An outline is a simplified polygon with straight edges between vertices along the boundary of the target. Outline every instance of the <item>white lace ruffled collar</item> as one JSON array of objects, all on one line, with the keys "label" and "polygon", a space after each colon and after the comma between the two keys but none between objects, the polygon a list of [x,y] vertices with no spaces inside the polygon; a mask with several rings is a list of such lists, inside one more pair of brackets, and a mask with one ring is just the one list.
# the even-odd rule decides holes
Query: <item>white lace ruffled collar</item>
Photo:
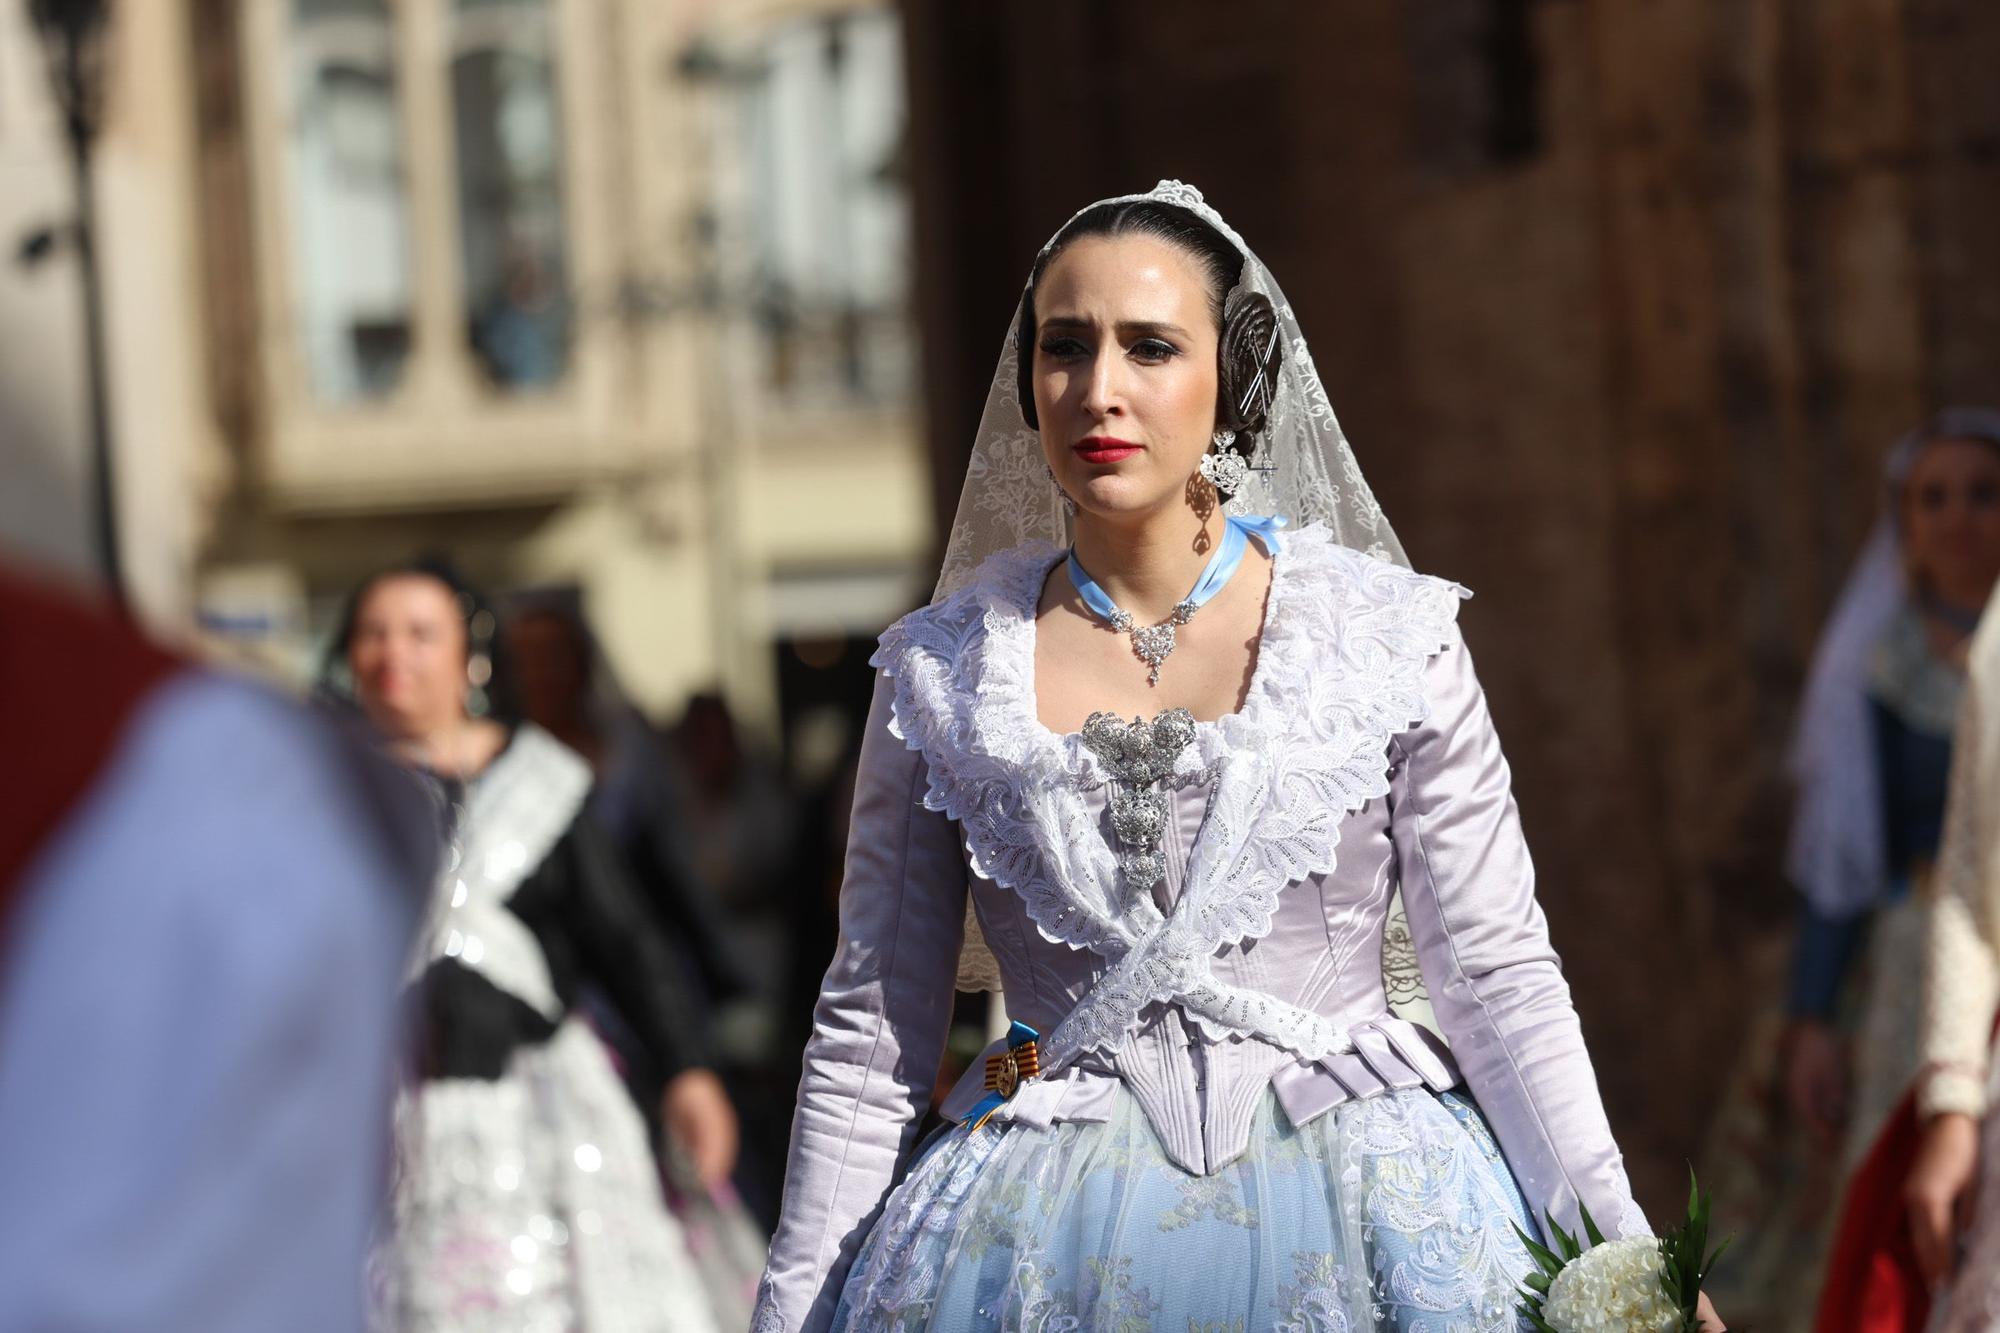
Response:
[{"label": "white lace ruffled collar", "polygon": [[[1023,772],[1080,785],[1097,785],[1106,780],[1102,765],[1076,732],[1058,733],[1040,721],[1035,691],[1036,618],[1041,595],[1051,570],[1065,557],[1062,548],[1037,540],[990,556],[964,593],[983,610],[985,649],[979,680],[964,682],[975,696],[980,735],[999,745],[995,753],[1021,765]],[[1267,668],[1274,632],[1281,637],[1290,543],[1296,536],[1311,545],[1324,539],[1323,529],[1287,535],[1286,544],[1270,553],[1273,567],[1258,655],[1242,705],[1224,718],[1196,722],[1197,744],[1179,759],[1176,772],[1189,776],[1213,765],[1227,749],[1269,739],[1274,708],[1268,686],[1274,672]]]},{"label": "white lace ruffled collar", "polygon": [[1289,533],[1275,563],[1258,659],[1242,709],[1201,727],[1180,772],[1215,768],[1214,799],[1169,916],[1146,894],[1123,894],[1110,842],[1080,792],[1105,776],[1079,736],[1056,734],[1040,722],[1034,698],[1035,613],[1044,581],[1061,552],[1045,542],[1019,546],[989,557],[968,586],[892,625],[873,661],[895,680],[892,729],[928,763],[927,806],[960,822],[975,871],[1014,892],[1046,939],[1104,955],[1109,971],[1045,1045],[1044,1066],[1119,1041],[1146,1003],[1170,999],[1211,1030],[1261,1036],[1313,1057],[1341,1047],[1345,1037],[1316,1016],[1214,982],[1207,963],[1220,947],[1267,934],[1280,892],[1294,881],[1333,870],[1342,819],[1388,791],[1390,738],[1429,715],[1422,683],[1424,662],[1451,642],[1460,588],[1339,546],[1316,524]]}]

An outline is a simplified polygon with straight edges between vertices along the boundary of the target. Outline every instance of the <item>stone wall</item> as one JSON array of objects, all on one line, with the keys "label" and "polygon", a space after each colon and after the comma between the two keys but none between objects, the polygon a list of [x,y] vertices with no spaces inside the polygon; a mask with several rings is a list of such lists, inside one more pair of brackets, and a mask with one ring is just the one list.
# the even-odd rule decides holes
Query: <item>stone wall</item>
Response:
[{"label": "stone wall", "polygon": [[1811,641],[1869,519],[1884,447],[1936,402],[2000,398],[2000,9],[1930,0],[1438,0],[1362,5],[1085,2],[1030,8],[909,0],[926,369],[940,516],[948,518],[992,363],[1030,256],[1080,203],[1173,176],[1197,183],[1270,262],[1294,301],[1348,432],[1417,565],[1475,587],[1463,619],[1508,746],[1553,928],[1593,1045],[1621,1053],[1600,1072],[1645,1203],[1668,1207],[1699,1144],[1746,1012],[1773,1004],[1787,900],[1780,878],[1786,735]]}]

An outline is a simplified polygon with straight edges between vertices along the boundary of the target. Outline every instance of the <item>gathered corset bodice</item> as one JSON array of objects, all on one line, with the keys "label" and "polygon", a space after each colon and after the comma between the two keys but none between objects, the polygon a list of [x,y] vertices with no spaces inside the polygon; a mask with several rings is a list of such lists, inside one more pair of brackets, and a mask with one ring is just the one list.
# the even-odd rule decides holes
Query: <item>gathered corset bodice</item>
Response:
[{"label": "gathered corset bodice", "polygon": [[[1190,1172],[1209,1173],[1240,1155],[1264,1087],[1273,1085],[1294,1124],[1350,1099],[1418,1085],[1447,1090],[1460,1078],[1449,1053],[1430,1031],[1392,1015],[1381,973],[1384,928],[1396,871],[1386,802],[1376,801],[1345,821],[1338,867],[1289,886],[1279,894],[1267,933],[1222,945],[1206,960],[1205,990],[1253,998],[1301,1032],[1316,1034],[1323,1045],[1302,1050],[1263,1035],[1214,1025],[1180,993],[1143,1003],[1117,1039],[1079,1050],[1075,1041],[1051,1042],[1051,1067],[1001,1107],[997,1117],[1037,1123],[1108,1118],[1116,1086],[1137,1097],[1172,1159]],[[1062,1033],[1114,967],[1102,954],[1051,944],[1039,933],[1019,897],[978,873],[966,855],[978,931],[997,968],[1009,1015],[1046,1034]],[[1162,878],[1147,894],[1152,907],[1169,920],[1187,888],[1187,874],[1215,792],[1213,772],[1196,772],[1169,791]],[[941,1107],[947,1118],[960,1119],[983,1094],[983,1061],[976,1061]],[[1082,792],[1081,807],[1102,826],[1109,827],[1109,787]]]},{"label": "gathered corset bodice", "polygon": [[[822,991],[802,1081],[785,1197],[762,1306],[783,1327],[823,1327],[845,1268],[908,1151],[950,1020],[952,986],[1002,988],[1010,1016],[1039,1030],[1040,1070],[1001,1107],[991,1128],[1105,1119],[1115,1096],[1136,1098],[1172,1161],[1191,1173],[1211,1173],[1242,1153],[1256,1107],[1272,1088],[1295,1124],[1384,1089],[1467,1084],[1484,1110],[1530,1205],[1575,1227],[1581,1202],[1611,1235],[1642,1230],[1540,907],[1503,757],[1454,617],[1462,589],[1341,547],[1311,525],[1287,536],[1275,562],[1256,668],[1241,710],[1183,736],[1142,784],[1084,735],[1055,735],[1038,721],[1033,686],[1036,599],[1060,552],[1031,544],[991,557],[970,584],[886,631],[859,774],[843,894],[841,943]],[[1399,887],[1435,1014],[1449,1047],[1390,1014],[1381,979],[1383,921]],[[1132,832],[1158,837],[1158,865],[1133,872]],[[961,1115],[980,1090],[968,1082],[943,1107]],[[1131,817],[1138,786],[1159,799],[1145,819]]]}]

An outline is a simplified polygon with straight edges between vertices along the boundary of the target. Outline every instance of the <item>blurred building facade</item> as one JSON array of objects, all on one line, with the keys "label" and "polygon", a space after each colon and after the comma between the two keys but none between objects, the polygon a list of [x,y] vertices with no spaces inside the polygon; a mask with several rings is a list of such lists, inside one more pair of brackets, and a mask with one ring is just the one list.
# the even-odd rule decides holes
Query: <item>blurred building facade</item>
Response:
[{"label": "blurred building facade", "polygon": [[[132,596],[148,618],[298,675],[343,589],[380,564],[419,552],[447,551],[487,584],[573,589],[640,705],[664,713],[692,690],[717,687],[755,728],[774,727],[789,644],[817,663],[870,636],[924,593],[931,520],[915,390],[901,24],[893,9],[818,0],[151,0],[114,6],[101,166],[118,480]],[[66,566],[88,562],[74,285],[58,254],[0,277],[0,336],[25,352],[0,387],[40,493],[15,489],[0,514],[7,540]],[[22,5],[0,7],[0,168],[11,182],[0,221],[20,232],[68,207],[55,121]]]},{"label": "blurred building facade", "polygon": [[[198,312],[191,109],[184,49],[170,6],[144,6],[124,15],[111,50],[116,91],[108,100],[98,159],[99,257],[104,280],[112,379],[110,416],[120,438],[121,522],[133,598],[163,625],[187,625],[193,610],[192,572],[209,426],[199,390],[205,354]],[[70,224],[75,213],[61,122],[25,3],[0,3],[0,342],[0,542],[59,572],[90,579],[94,561],[82,310]]]}]

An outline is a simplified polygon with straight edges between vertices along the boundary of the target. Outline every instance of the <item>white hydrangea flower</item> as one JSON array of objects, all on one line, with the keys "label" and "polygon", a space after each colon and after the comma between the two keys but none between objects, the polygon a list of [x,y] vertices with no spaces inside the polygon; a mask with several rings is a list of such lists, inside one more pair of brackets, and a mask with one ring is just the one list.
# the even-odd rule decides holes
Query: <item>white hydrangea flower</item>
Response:
[{"label": "white hydrangea flower", "polygon": [[1552,1282],[1543,1304],[1542,1318],[1559,1333],[1675,1333],[1681,1327],[1681,1315],[1670,1300],[1662,1283],[1663,1262],[1658,1241],[1648,1235],[1612,1241],[1590,1248],[1581,1257],[1570,1262]]}]

